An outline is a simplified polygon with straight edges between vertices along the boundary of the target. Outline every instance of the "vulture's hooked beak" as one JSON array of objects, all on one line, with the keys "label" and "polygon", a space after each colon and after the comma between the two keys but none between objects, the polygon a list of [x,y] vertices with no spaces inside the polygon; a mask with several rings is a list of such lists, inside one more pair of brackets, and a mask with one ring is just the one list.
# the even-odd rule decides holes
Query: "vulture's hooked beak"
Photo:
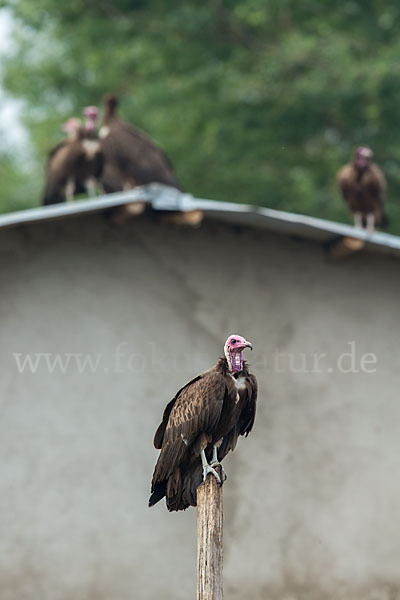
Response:
[{"label": "vulture's hooked beak", "polygon": [[246,342],[244,345],[244,348],[248,347],[251,351],[253,350],[253,346],[250,342]]}]

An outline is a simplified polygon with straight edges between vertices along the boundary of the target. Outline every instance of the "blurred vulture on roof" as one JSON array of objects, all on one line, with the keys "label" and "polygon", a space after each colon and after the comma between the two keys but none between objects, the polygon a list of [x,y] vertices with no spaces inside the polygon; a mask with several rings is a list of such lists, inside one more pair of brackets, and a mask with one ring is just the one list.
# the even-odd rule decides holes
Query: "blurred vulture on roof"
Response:
[{"label": "blurred vulture on roof", "polygon": [[105,192],[110,193],[130,189],[137,186],[153,182],[162,183],[180,189],[180,186],[174,172],[171,162],[161,149],[146,135],[135,127],[120,119],[117,113],[118,99],[112,95],[108,95],[105,100],[105,111],[102,128],[99,133],[101,140],[104,157],[104,167],[102,179],[102,185]]},{"label": "blurred vulture on roof", "polygon": [[365,228],[369,231],[373,231],[376,226],[385,226],[387,221],[383,211],[386,191],[386,181],[383,172],[375,163],[371,162],[372,152],[369,148],[361,146],[355,149],[352,163],[345,165],[339,172],[337,176],[339,186],[344,199],[348,205],[353,215],[355,227]]},{"label": "blurred vulture on roof", "polygon": [[85,193],[94,196],[100,184],[100,180],[103,168],[103,155],[96,128],[96,124],[98,117],[98,109],[94,107],[87,107],[84,112],[86,120],[82,127],[80,119],[71,118],[65,124],[63,128],[68,137],[52,149],[48,156],[46,171],[46,180],[42,203],[46,205],[59,203],[72,200],[74,195]]}]

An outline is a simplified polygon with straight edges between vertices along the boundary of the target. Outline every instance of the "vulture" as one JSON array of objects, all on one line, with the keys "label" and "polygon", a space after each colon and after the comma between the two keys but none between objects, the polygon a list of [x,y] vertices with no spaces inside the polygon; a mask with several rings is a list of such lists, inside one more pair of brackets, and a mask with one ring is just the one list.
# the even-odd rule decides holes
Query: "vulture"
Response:
[{"label": "vulture", "polygon": [[173,170],[172,164],[160,148],[148,137],[142,132],[128,123],[120,119],[117,113],[118,99],[112,95],[108,95],[105,100],[105,111],[102,126],[99,133],[104,157],[104,169],[102,179],[102,185],[106,193],[116,192],[133,188],[137,186],[153,182],[163,183],[176,188],[181,189]]},{"label": "vulture", "polygon": [[184,510],[190,506],[196,506],[196,491],[199,484],[211,473],[221,483],[220,477],[215,468],[231,450],[233,451],[240,435],[248,435],[254,425],[257,395],[257,380],[249,371],[247,364],[242,358],[242,353],[245,348],[252,349],[252,345],[239,335],[229,335],[224,347],[224,356],[211,368],[193,379],[178,391],[174,398],[168,403],[164,411],[162,421],[154,435],[154,447],[160,451],[152,479],[149,506],[153,506],[165,496],[168,511]]},{"label": "vulture", "polygon": [[67,138],[52,149],[48,156],[46,171],[46,181],[43,199],[43,205],[59,203],[72,200],[74,195],[87,192],[90,196],[94,196],[100,179],[103,167],[103,156],[96,128],[96,123],[98,112],[97,107],[86,107],[85,112],[86,120],[83,127],[79,119],[69,119],[63,128],[67,134]]},{"label": "vulture", "polygon": [[372,152],[369,148],[361,146],[355,149],[352,163],[343,166],[338,173],[337,177],[339,186],[344,199],[351,211],[354,219],[354,225],[359,228],[365,228],[369,231],[373,231],[376,226],[385,226],[386,220],[383,210],[386,191],[386,181],[383,172],[375,163],[371,162]]}]

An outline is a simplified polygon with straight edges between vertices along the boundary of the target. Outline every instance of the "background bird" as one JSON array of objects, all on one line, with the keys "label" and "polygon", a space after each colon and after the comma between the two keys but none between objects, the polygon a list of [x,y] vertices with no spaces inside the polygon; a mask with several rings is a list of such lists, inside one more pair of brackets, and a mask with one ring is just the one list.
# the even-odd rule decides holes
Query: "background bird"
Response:
[{"label": "background bird", "polygon": [[98,108],[89,106],[85,111],[86,121],[82,127],[80,119],[70,118],[63,127],[68,137],[52,149],[49,153],[46,168],[46,180],[42,203],[45,205],[59,203],[72,200],[75,194],[86,193],[94,197],[99,186],[103,168],[103,155],[96,128],[96,123],[98,116]]},{"label": "background bird", "polygon": [[59,203],[72,199],[75,189],[73,178],[73,172],[74,166],[78,159],[81,151],[79,140],[81,125],[81,119],[71,118],[63,125],[62,130],[67,134],[67,138],[59,143],[53,148],[49,152],[46,165],[46,178],[44,191],[42,201],[44,205]]},{"label": "background bird", "polygon": [[80,162],[77,174],[77,187],[84,187],[91,197],[95,196],[98,190],[102,193],[101,178],[104,166],[104,156],[100,139],[98,135],[97,126],[99,112],[97,106],[89,106],[84,109],[85,123],[80,135],[80,139],[85,155],[84,159]]},{"label": "background bird", "polygon": [[209,472],[220,479],[214,467],[219,464],[228,453],[235,448],[239,435],[248,435],[254,425],[257,395],[257,381],[242,358],[242,353],[245,348],[252,349],[252,345],[239,335],[230,335],[224,346],[224,357],[220,358],[215,366],[192,380],[179,390],[176,395],[165,408],[162,421],[157,430],[154,439],[154,446],[161,451],[153,475],[149,505],[152,506],[165,496],[168,511],[185,510],[189,505],[196,506],[196,489]]},{"label": "background bird", "polygon": [[100,133],[104,155],[104,168],[102,180],[102,184],[106,193],[115,192],[130,189],[137,186],[153,182],[163,183],[181,189],[174,172],[172,165],[165,153],[147,136],[135,127],[120,119],[117,113],[118,99],[112,95],[108,95],[105,100],[105,112]]},{"label": "background bird", "polygon": [[337,177],[339,186],[344,199],[348,205],[354,217],[354,223],[356,227],[366,227],[367,230],[373,231],[375,226],[385,226],[387,220],[384,214],[383,210],[386,191],[386,181],[383,172],[376,164],[371,162],[372,152],[369,148],[361,146],[355,149],[352,163],[345,165],[338,173]]}]

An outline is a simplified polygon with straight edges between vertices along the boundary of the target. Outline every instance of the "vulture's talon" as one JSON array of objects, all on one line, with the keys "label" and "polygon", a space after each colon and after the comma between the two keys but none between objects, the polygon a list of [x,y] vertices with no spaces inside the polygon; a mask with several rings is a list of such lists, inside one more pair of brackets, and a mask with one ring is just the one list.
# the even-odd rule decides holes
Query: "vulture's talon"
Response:
[{"label": "vulture's talon", "polygon": [[212,466],[208,465],[204,465],[203,470],[203,481],[206,481],[207,476],[209,473],[213,474],[216,478],[219,484],[222,485],[221,479],[220,478],[217,472]]},{"label": "vulture's talon", "polygon": [[221,464],[221,470],[222,484],[226,481],[227,477],[227,476]]},{"label": "vulture's talon", "polygon": [[221,480],[221,485],[226,481],[227,477],[227,476],[221,463],[217,460],[210,463],[210,466],[214,468],[218,466],[220,467],[221,472],[221,476],[222,482]]}]

